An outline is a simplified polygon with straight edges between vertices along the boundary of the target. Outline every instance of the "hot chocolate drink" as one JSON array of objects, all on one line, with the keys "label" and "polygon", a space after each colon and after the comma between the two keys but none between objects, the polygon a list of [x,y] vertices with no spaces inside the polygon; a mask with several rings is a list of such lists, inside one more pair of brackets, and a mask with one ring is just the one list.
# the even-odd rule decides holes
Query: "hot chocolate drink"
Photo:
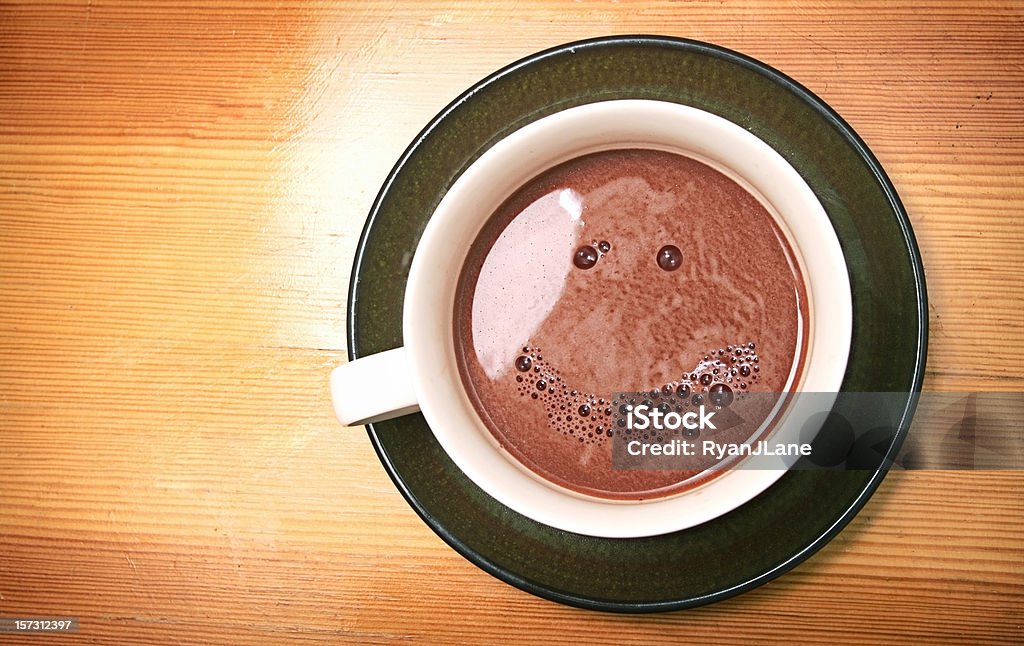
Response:
[{"label": "hot chocolate drink", "polygon": [[618,470],[611,463],[618,408],[626,405],[617,392],[649,393],[654,406],[659,400],[722,407],[744,392],[783,392],[797,381],[804,357],[808,307],[804,282],[792,249],[771,213],[739,183],[702,162],[673,153],[646,149],[621,149],[595,153],[555,166],[521,187],[492,215],[471,247],[460,278],[455,307],[455,343],[462,381],[475,409],[499,446],[533,474],[574,492],[606,499],[636,500],[675,494],[701,481],[696,471]]}]

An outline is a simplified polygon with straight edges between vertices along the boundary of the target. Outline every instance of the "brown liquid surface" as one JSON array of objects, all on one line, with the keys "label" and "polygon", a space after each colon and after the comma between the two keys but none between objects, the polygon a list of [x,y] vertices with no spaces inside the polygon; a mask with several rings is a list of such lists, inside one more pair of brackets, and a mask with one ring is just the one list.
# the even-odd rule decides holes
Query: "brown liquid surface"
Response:
[{"label": "brown liquid surface", "polygon": [[686,386],[707,398],[710,390],[780,392],[788,389],[804,356],[800,331],[806,328],[807,305],[803,282],[789,246],[771,215],[751,194],[725,175],[698,161],[661,151],[627,149],[596,153],[570,161],[544,173],[520,189],[496,211],[472,246],[461,276],[456,302],[456,346],[462,379],[478,413],[500,446],[536,475],[574,491],[603,498],[634,500],[673,494],[697,483],[695,471],[631,471],[612,468],[611,435],[617,431],[610,415],[614,394]]}]

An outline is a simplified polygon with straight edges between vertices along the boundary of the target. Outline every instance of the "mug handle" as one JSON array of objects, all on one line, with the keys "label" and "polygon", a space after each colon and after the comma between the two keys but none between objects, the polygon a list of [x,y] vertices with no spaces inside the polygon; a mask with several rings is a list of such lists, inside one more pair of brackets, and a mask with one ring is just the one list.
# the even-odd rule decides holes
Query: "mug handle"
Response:
[{"label": "mug handle", "polygon": [[403,346],[394,349],[363,357],[334,368],[330,376],[330,392],[337,418],[344,426],[356,426],[389,419],[416,412],[419,408],[411,375],[407,351]]}]

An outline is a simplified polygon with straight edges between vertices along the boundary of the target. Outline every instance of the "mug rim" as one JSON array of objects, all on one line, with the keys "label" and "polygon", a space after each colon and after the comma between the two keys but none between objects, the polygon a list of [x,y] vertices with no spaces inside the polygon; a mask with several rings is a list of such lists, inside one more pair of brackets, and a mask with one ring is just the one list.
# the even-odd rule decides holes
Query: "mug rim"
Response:
[{"label": "mug rim", "polygon": [[[660,119],[704,126],[710,133],[727,133],[726,142],[743,142],[742,152],[754,155],[754,162],[738,163],[736,151],[728,155],[721,145],[714,146],[713,166],[727,172],[766,206],[789,238],[803,275],[810,313],[801,387],[813,378],[813,391],[839,392],[845,372],[852,333],[852,300],[849,275],[838,239],[825,210],[803,178],[775,149],[737,124],[700,109],[676,103],[647,99],[616,99],[567,108],[526,125],[496,143],[468,167],[442,198],[423,232],[412,261],[404,299],[403,332],[420,409],[443,450],[476,485],[503,504],[532,519],[557,528],[588,535],[617,538],[649,536],[681,530],[715,518],[747,502],[782,477],[788,464],[776,469],[731,469],[679,494],[641,501],[621,501],[581,495],[543,479],[506,452],[484,425],[465,392],[455,356],[454,337],[454,289],[470,246],[483,224],[510,193],[551,166],[592,152],[614,148],[661,148],[706,161],[692,135],[687,146],[660,146],[621,138],[609,145],[581,149],[572,138],[583,131],[582,142],[594,140],[593,119],[620,123],[624,132],[640,132],[642,123],[656,122],[655,134],[665,131]],[[451,227],[459,206],[474,201],[481,191],[488,192],[493,208],[477,208],[473,229],[465,225],[454,242]],[[822,237],[811,248],[798,242],[790,227],[796,221],[791,202],[808,208],[803,237],[808,229]],[[555,152],[538,156],[528,143],[556,130],[566,139]],[[536,156],[531,163],[510,174],[500,162],[524,153]],[[480,180],[500,165],[503,169],[499,190]],[[766,192],[767,177],[776,178],[793,194],[787,199],[778,187]],[[424,326],[424,313],[432,306],[436,315]],[[830,272],[810,271],[819,266],[830,266]],[[751,169],[761,163],[766,165],[756,172]],[[720,163],[723,155],[732,163]],[[813,258],[810,268],[805,253]]]}]

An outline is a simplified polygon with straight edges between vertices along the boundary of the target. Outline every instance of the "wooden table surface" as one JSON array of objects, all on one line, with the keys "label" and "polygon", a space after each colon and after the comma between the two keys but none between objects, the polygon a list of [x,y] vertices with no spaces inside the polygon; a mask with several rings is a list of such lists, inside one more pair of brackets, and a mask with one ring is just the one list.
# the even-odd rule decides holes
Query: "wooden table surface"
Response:
[{"label": "wooden table surface", "polygon": [[361,429],[342,430],[333,417],[326,386],[329,370],[345,359],[346,288],[358,235],[375,194],[405,147],[435,113],[484,75],[535,51],[572,40],[615,33],[660,33],[709,41],[752,55],[804,83],[846,118],[878,156],[906,203],[925,261],[931,302],[927,389],[1024,391],[1024,4],[986,2],[869,3],[727,2],[205,2],[0,1],[0,616],[78,616],[81,631],[63,637],[0,635],[0,643],[281,643],[317,641],[447,643],[549,641],[614,644],[635,641],[1006,642],[1024,641],[1024,472],[894,472],[850,526],[805,564],[762,588],[707,608],[653,616],[617,616],[559,606],[503,584],[459,557],[422,523],[390,482]]}]

